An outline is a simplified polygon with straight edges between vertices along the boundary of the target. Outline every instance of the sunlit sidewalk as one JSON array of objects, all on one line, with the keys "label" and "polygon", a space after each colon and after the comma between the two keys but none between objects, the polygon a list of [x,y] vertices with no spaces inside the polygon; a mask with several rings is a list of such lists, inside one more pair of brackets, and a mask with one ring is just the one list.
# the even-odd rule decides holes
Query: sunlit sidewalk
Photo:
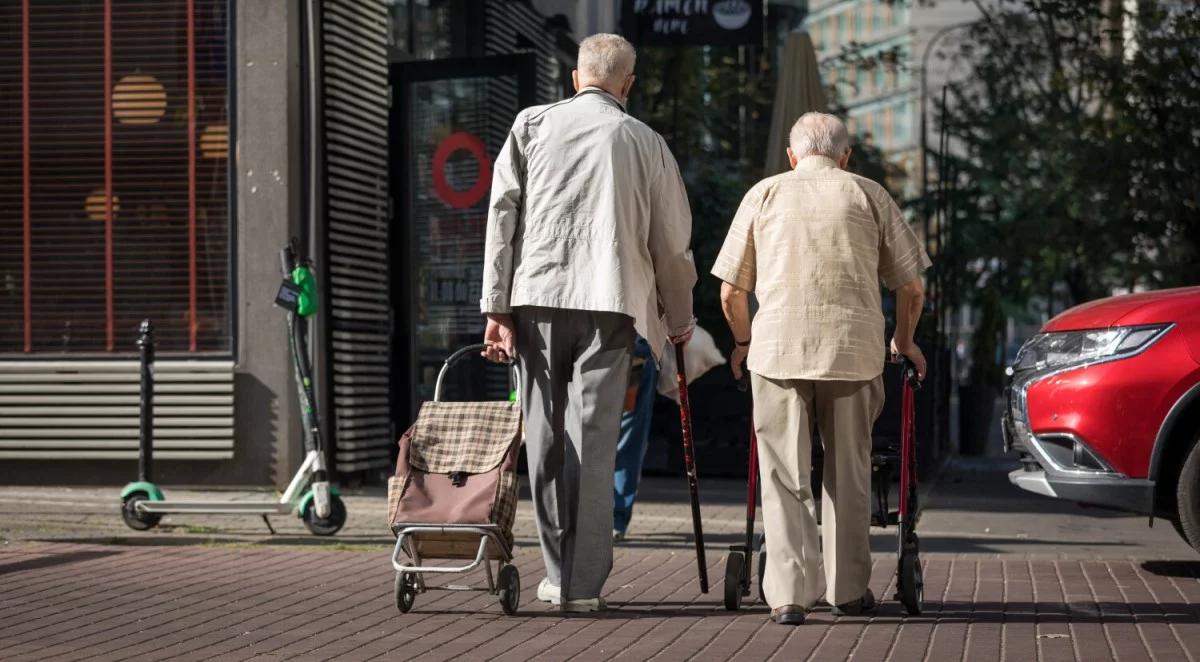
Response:
[{"label": "sunlit sidewalk", "polygon": [[[349,525],[333,539],[314,539],[297,521],[275,517],[275,537],[255,518],[180,517],[147,534],[126,530],[120,522],[115,489],[0,488],[0,617],[0,650],[4,659],[242,659],[259,656],[283,659],[623,659],[845,659],[1085,660],[1194,659],[1200,651],[1200,562],[1162,523],[1148,530],[1144,519],[1044,500],[1006,487],[998,467],[965,465],[950,469],[932,491],[921,527],[925,549],[926,612],[910,618],[892,598],[894,529],[874,530],[872,588],[885,601],[873,617],[836,618],[826,609],[813,612],[805,626],[790,628],[770,624],[766,607],[751,596],[740,612],[727,612],[721,604],[724,548],[739,539],[744,527],[744,485],[734,481],[702,481],[711,592],[700,594],[683,479],[650,479],[628,543],[619,547],[608,589],[609,613],[565,617],[534,596],[542,570],[526,502],[519,515],[517,560],[524,587],[518,616],[505,617],[496,598],[482,593],[434,592],[419,595],[411,614],[396,611],[382,493],[349,496]],[[482,585],[482,573],[430,580],[434,583]],[[239,490],[230,496],[253,498],[267,496]]]}]

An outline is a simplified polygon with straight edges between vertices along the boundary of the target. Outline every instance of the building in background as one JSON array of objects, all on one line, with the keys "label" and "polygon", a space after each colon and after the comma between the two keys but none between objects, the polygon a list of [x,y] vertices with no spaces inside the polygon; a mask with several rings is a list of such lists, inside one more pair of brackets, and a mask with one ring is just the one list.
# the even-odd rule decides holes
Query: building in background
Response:
[{"label": "building in background", "polygon": [[[887,157],[902,168],[909,177],[907,191],[919,194],[920,155],[921,66],[928,47],[938,48],[946,45],[947,28],[977,19],[980,15],[972,0],[944,0],[928,5],[909,0],[810,0],[804,25],[813,39],[827,84],[832,88],[831,97],[847,110],[849,130],[859,135],[869,134],[873,143],[881,148]],[[931,98],[936,96],[950,73],[938,58],[930,57],[925,85]],[[936,136],[930,136],[931,144],[936,144]]]}]

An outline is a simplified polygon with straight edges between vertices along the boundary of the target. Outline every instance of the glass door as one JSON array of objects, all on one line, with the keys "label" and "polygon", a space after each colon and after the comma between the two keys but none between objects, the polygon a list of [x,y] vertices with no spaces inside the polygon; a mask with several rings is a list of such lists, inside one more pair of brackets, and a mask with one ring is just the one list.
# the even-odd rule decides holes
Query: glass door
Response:
[{"label": "glass door", "polygon": [[[397,395],[395,414],[401,423],[412,420],[420,402],[432,399],[437,374],[447,356],[459,348],[481,341],[485,321],[479,312],[484,242],[489,205],[492,162],[504,143],[518,110],[534,102],[536,59],[532,54],[400,63],[391,68],[398,101],[392,108],[391,153],[394,191],[402,194],[392,214],[392,276],[397,318],[394,341],[393,392]],[[469,362],[453,372],[448,399],[500,399],[508,394],[504,373]]]}]

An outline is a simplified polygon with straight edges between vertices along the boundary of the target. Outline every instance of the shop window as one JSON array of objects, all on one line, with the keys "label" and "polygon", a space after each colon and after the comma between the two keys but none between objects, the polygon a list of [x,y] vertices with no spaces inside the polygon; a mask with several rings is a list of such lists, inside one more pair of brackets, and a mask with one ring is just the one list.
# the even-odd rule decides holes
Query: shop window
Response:
[{"label": "shop window", "polygon": [[422,59],[426,60],[450,57],[453,51],[452,34],[453,0],[386,0],[389,6],[393,60]]},{"label": "shop window", "polygon": [[227,0],[158,0],[151,2],[86,0],[52,3],[35,0],[8,0],[0,4],[0,168],[0,354],[130,354],[136,351],[137,328],[142,318],[154,319],[160,353],[228,353],[232,349],[229,161],[233,142],[229,112],[228,11]]}]

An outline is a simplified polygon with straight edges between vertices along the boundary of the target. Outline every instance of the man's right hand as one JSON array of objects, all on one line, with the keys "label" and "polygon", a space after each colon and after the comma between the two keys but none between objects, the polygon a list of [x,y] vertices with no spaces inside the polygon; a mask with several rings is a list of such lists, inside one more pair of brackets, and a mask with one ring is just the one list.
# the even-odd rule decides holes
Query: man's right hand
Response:
[{"label": "man's right hand", "polygon": [[515,343],[515,331],[512,316],[508,314],[489,314],[484,336],[485,349],[480,354],[490,361],[498,363],[511,363],[516,356]]},{"label": "man's right hand", "polygon": [[730,356],[730,364],[735,380],[740,382],[743,378],[745,362],[749,351],[749,346],[735,346]]},{"label": "man's right hand", "polygon": [[893,337],[890,348],[893,360],[898,361],[901,355],[912,361],[916,367],[918,379],[924,380],[926,373],[926,360],[921,350],[913,341],[902,345]]}]

